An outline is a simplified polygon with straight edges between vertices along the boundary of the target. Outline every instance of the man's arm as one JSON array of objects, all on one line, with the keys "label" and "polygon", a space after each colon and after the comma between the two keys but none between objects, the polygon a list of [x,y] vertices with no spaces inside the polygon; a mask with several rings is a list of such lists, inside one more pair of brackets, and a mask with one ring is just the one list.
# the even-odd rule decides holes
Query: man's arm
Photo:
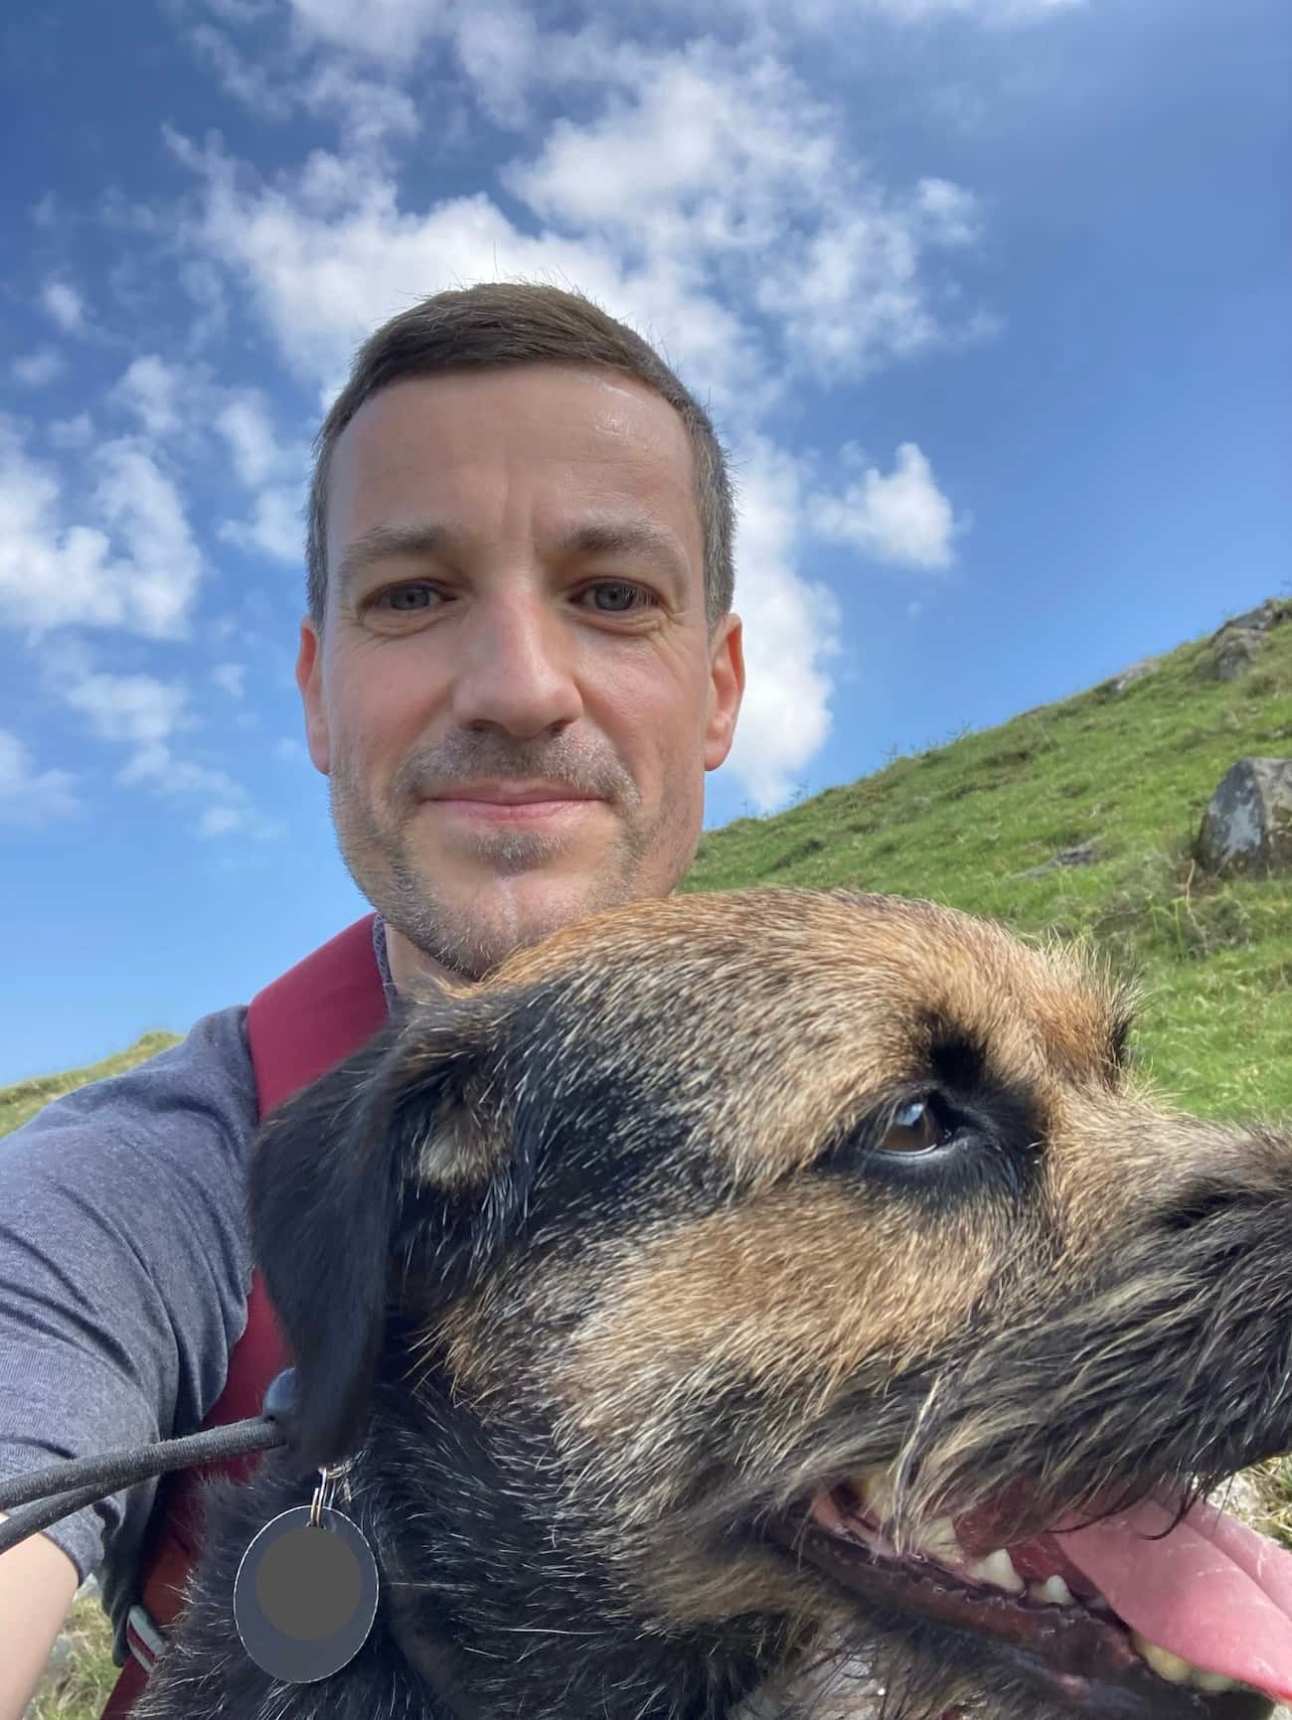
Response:
[{"label": "man's arm", "polygon": [[78,1587],[78,1572],[70,1557],[43,1533],[37,1533],[0,1556],[0,1720],[20,1720],[41,1676]]},{"label": "man's arm", "polygon": [[[145,1445],[198,1427],[227,1380],[228,1356],[244,1325],[251,1252],[245,1214],[245,1159],[256,1118],[254,1079],[246,1049],[240,1008],[205,1017],[182,1044],[120,1077],[74,1090],[0,1142],[0,1478],[14,1478],[77,1458]],[[69,1514],[0,1558],[0,1720],[16,1720],[76,1590],[76,1573],[96,1572],[120,1648],[127,1607],[137,1597],[140,1557],[159,1483],[150,1480]]]}]

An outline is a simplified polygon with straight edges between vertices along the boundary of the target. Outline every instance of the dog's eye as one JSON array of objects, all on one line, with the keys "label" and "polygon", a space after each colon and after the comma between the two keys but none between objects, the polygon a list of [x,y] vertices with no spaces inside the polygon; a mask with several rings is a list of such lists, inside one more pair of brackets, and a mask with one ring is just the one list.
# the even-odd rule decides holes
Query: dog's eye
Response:
[{"label": "dog's eye", "polygon": [[888,1127],[876,1143],[877,1149],[884,1152],[903,1154],[919,1153],[929,1151],[943,1144],[950,1133],[929,1099],[916,1099],[902,1106],[894,1115]]}]

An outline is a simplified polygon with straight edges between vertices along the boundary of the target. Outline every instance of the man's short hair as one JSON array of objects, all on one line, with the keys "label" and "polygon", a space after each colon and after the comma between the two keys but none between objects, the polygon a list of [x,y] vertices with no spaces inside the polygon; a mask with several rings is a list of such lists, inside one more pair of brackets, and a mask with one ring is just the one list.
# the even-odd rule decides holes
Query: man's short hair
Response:
[{"label": "man's short hair", "polygon": [[383,387],[403,378],[534,363],[607,368],[633,376],[663,397],[680,414],[692,448],[695,497],[702,532],[706,618],[711,629],[730,609],[733,592],[734,503],[726,456],[708,415],[646,341],[579,293],[537,283],[493,282],[436,294],[388,320],[359,349],[346,384],[330,410],[314,442],[315,460],[308,505],[307,598],[310,617],[322,629],[327,585],[325,528],[330,458],[337,439],[364,402]]}]

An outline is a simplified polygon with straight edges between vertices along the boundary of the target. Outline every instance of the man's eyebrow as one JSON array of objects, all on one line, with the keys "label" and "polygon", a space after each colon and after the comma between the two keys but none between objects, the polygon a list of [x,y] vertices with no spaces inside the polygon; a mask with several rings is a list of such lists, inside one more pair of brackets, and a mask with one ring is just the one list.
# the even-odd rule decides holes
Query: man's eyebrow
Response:
[{"label": "man's eyebrow", "polygon": [[[660,563],[676,574],[683,571],[686,559],[674,534],[645,517],[584,521],[559,541],[555,548],[561,557],[601,555],[632,554]],[[428,558],[450,554],[459,540],[449,527],[430,522],[399,526],[374,526],[349,543],[341,558],[337,578],[342,592],[374,563],[393,557]]]}]

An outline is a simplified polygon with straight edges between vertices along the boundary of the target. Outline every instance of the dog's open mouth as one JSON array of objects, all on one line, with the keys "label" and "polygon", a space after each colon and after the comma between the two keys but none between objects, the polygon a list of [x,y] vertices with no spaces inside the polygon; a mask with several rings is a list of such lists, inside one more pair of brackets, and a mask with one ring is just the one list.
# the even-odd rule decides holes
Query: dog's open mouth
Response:
[{"label": "dog's open mouth", "polygon": [[1007,1547],[993,1544],[988,1514],[939,1519],[923,1528],[917,1544],[898,1549],[884,1532],[893,1501],[892,1474],[881,1467],[814,1496],[807,1511],[777,1530],[777,1538],[800,1558],[872,1603],[994,1639],[1000,1652],[1049,1686],[1057,1700],[1079,1711],[1207,1716],[1237,1720],[1266,1715],[1270,1699],[1292,1699],[1292,1556],[1213,1505],[1197,1505],[1181,1519],[1153,1500],[1080,1527],[1068,1527]]}]

